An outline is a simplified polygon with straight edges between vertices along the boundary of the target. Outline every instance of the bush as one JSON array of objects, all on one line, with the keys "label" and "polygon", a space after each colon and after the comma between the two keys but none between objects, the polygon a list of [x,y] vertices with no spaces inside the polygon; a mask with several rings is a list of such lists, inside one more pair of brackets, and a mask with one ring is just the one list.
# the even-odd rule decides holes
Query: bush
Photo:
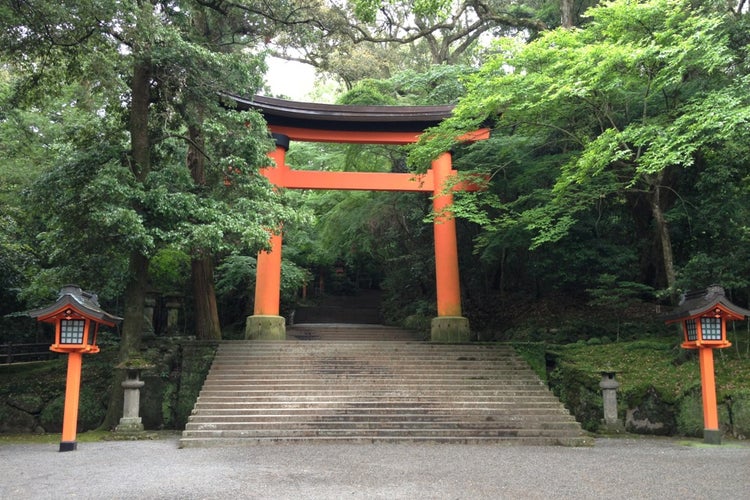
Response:
[{"label": "bush", "polygon": [[[77,424],[77,432],[83,432],[95,429],[103,422],[106,412],[101,396],[96,390],[86,387],[82,387],[80,392],[79,406]],[[42,411],[40,417],[40,422],[45,432],[60,432],[62,428],[65,399],[64,394],[57,397],[48,404]]]},{"label": "bush", "polygon": [[678,405],[676,418],[677,430],[681,435],[692,437],[702,437],[704,428],[702,400],[700,394],[691,393],[682,398]]},{"label": "bush", "polygon": [[59,432],[62,430],[64,399],[64,395],[60,395],[45,406],[40,415],[40,423],[43,429],[48,433]]},{"label": "bush", "polygon": [[733,436],[739,439],[745,439],[750,438],[750,393],[741,393],[733,398],[732,397],[729,408],[730,419],[732,426],[732,432]]},{"label": "bush", "polygon": [[600,390],[598,385],[599,380],[593,375],[577,369],[571,365],[560,364],[549,373],[549,385],[553,392],[564,404],[580,423],[583,429],[594,433],[598,430],[603,418],[603,405]]},{"label": "bush", "polygon": [[410,330],[426,333],[430,332],[431,328],[431,322],[432,318],[425,316],[421,314],[413,314],[406,317],[403,322],[403,327]]}]

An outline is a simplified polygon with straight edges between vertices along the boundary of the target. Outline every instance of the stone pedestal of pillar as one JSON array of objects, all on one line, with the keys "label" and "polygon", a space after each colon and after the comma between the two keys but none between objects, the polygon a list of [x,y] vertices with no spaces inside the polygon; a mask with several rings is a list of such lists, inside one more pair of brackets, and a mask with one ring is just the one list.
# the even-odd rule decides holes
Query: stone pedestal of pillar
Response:
[{"label": "stone pedestal of pillar", "polygon": [[124,390],[123,416],[114,430],[119,433],[135,433],[142,432],[144,428],[141,417],[139,416],[140,396],[140,390],[146,384],[139,379],[139,372],[136,370],[128,370],[127,379],[121,384]]},{"label": "stone pedestal of pillar", "polygon": [[439,316],[432,319],[431,324],[431,341],[435,342],[452,343],[467,343],[471,341],[471,333],[468,319],[461,316]]},{"label": "stone pedestal of pillar", "polygon": [[624,432],[624,427],[618,416],[617,391],[620,385],[615,376],[615,372],[602,372],[602,378],[599,384],[602,391],[603,406],[604,414],[603,425],[605,430],[609,432]]},{"label": "stone pedestal of pillar", "polygon": [[256,315],[247,317],[245,333],[245,339],[250,340],[286,340],[285,318],[281,316],[271,315]]}]

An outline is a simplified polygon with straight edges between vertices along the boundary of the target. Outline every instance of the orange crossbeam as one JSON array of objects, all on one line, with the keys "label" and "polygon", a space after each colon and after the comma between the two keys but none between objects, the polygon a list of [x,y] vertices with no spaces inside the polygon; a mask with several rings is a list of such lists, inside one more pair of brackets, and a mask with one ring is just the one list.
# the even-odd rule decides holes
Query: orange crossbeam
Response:
[{"label": "orange crossbeam", "polygon": [[420,175],[404,173],[364,172],[334,172],[289,170],[288,173],[294,175],[285,175],[281,183],[283,187],[295,189],[325,189],[348,190],[395,191],[426,192],[433,191],[434,184],[432,172]]},{"label": "orange crossbeam", "polygon": [[[262,169],[262,173],[276,186],[293,189],[348,190],[390,191],[415,192],[435,192],[435,186],[433,169],[421,174],[378,172],[341,172],[319,171],[293,170],[286,165],[281,167],[269,167]],[[468,181],[456,182],[451,191],[475,191],[481,189],[481,184]],[[456,170],[450,170],[449,175],[457,175]]]}]

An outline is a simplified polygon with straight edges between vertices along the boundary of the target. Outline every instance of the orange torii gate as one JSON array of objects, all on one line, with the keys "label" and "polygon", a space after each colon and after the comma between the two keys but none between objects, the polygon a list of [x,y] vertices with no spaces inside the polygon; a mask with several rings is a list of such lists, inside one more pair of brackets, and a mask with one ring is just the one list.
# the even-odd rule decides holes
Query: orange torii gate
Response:
[{"label": "orange torii gate", "polygon": [[[291,141],[402,145],[416,142],[426,128],[436,125],[451,114],[453,106],[351,106],[296,102],[259,96],[248,99],[230,96],[240,110],[253,109],[262,113],[276,142],[276,149],[269,154],[276,166],[263,168],[261,172],[274,186],[295,189],[355,190],[423,192],[432,193],[434,210],[437,215],[434,225],[437,301],[437,316],[431,322],[431,340],[445,342],[464,342],[470,339],[469,320],[462,316],[455,221],[450,214],[453,197],[446,187],[454,184],[452,190],[471,190],[473,186],[454,182],[451,178],[457,174],[452,168],[450,152],[445,152],[432,162],[431,169],[423,174],[376,172],[338,172],[293,170],[284,161]],[[285,319],[279,315],[280,295],[282,235],[273,233],[270,238],[270,250],[258,254],[254,314],[247,318],[246,339],[285,339]],[[488,139],[489,129],[480,129],[462,138],[467,142]]]}]

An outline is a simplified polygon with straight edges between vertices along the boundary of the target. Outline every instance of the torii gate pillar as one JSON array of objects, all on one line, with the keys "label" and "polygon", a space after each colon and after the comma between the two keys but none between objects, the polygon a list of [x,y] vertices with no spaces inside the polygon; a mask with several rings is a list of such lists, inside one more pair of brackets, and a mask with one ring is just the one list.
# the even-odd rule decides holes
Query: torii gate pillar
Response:
[{"label": "torii gate pillar", "polygon": [[[254,305],[254,314],[246,319],[245,335],[246,339],[261,340],[286,340],[285,318],[280,315],[281,264],[282,260],[282,237],[280,232],[270,235],[269,250],[258,252],[256,267],[256,281]],[[277,141],[275,150],[268,155],[280,169],[278,170],[265,169],[266,174],[273,183],[273,173],[281,170],[285,164],[285,159],[288,141]]]},{"label": "torii gate pillar", "polygon": [[461,305],[457,241],[455,220],[450,210],[454,198],[446,184],[452,174],[451,153],[444,153],[431,163],[434,179],[433,209],[435,213],[434,230],[435,263],[436,267],[437,316],[431,321],[431,340],[439,342],[468,342],[470,338],[470,328],[468,319],[462,316]]}]

